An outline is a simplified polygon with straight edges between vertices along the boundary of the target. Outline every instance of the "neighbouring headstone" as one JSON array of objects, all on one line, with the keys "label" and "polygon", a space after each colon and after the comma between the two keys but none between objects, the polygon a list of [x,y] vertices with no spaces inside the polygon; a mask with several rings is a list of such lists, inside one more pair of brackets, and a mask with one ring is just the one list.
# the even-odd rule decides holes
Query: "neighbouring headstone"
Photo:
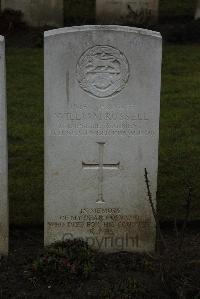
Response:
[{"label": "neighbouring headstone", "polygon": [[96,19],[98,24],[127,24],[144,25],[148,25],[152,24],[156,22],[158,18],[158,14],[159,0],[96,0]]},{"label": "neighbouring headstone", "polygon": [[45,32],[45,209],[45,244],[72,238],[82,238],[94,247],[107,252],[124,250],[129,251],[135,251],[154,250],[155,240],[155,223],[148,199],[144,175],[144,168],[148,169],[152,195],[155,203],[157,184],[159,123],[161,64],[162,47],[160,33],[128,27],[114,26],[83,26],[53,30]]},{"label": "neighbouring headstone", "polygon": [[35,27],[41,27],[46,25],[54,27],[59,27],[63,26],[64,20],[64,7],[63,0],[7,0],[1,0],[1,8],[2,10],[7,9],[12,9],[17,11],[21,11],[23,14],[23,20],[29,25]]},{"label": "neighbouring headstone", "polygon": [[197,3],[197,5],[195,15],[195,20],[196,20],[200,19],[200,0],[198,0]]},{"label": "neighbouring headstone", "polygon": [[8,207],[7,184],[7,133],[6,126],[7,121],[6,112],[6,101],[5,78],[5,45],[4,38],[0,35],[0,255],[8,253]]}]

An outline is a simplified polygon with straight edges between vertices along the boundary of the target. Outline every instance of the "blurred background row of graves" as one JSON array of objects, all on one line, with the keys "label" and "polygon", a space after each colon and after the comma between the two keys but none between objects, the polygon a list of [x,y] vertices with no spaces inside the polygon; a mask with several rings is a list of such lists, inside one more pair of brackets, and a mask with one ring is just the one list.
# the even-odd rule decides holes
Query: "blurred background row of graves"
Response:
[{"label": "blurred background row of graves", "polygon": [[43,32],[43,29],[54,28],[69,26],[89,24],[118,24],[141,27],[156,30],[161,32],[165,40],[172,42],[187,42],[199,41],[200,37],[200,2],[197,0],[178,0],[174,1],[162,0],[76,0],[51,0],[53,1],[41,0],[34,1],[28,0],[1,0],[0,33],[6,35],[16,32],[23,31],[25,27],[32,27],[32,33],[40,31]]}]

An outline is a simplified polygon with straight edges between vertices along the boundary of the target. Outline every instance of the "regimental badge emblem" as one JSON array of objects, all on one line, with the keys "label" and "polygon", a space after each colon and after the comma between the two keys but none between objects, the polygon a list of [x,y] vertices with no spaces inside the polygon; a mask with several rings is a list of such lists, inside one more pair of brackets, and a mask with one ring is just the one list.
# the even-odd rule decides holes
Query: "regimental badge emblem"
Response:
[{"label": "regimental badge emblem", "polygon": [[129,77],[129,66],[128,61],[124,54],[117,49],[110,46],[94,46],[96,47],[89,48],[80,58],[77,64],[77,68],[76,72],[77,78],[81,88],[87,92],[97,97],[101,98],[105,98],[114,95],[122,90],[126,85],[128,81]]}]

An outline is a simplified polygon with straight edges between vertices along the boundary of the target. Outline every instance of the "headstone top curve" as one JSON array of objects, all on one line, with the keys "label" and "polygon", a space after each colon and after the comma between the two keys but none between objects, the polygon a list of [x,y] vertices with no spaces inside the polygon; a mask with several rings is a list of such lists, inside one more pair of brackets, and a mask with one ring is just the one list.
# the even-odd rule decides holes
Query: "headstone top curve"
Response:
[{"label": "headstone top curve", "polygon": [[147,35],[153,37],[162,39],[160,32],[144,29],[136,27],[123,26],[117,25],[85,25],[83,26],[78,26],[66,27],[57,29],[49,30],[44,32],[44,38],[50,37],[53,36],[58,35],[75,32],[90,31],[99,31],[108,30],[117,32],[118,31],[132,33],[134,33],[142,35]]}]

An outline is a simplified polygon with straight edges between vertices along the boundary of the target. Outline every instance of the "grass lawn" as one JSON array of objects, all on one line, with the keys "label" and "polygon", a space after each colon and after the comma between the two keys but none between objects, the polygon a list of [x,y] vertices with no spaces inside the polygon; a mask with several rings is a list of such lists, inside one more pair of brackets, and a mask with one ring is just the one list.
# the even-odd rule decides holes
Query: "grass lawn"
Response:
[{"label": "grass lawn", "polygon": [[31,224],[41,224],[43,220],[43,56],[41,49],[7,49],[7,78],[8,112],[8,132],[9,154],[9,189],[10,205],[11,223],[20,224],[28,223]]},{"label": "grass lawn", "polygon": [[[200,218],[200,203],[199,199],[200,181],[200,135],[199,131],[200,123],[200,45],[169,45],[164,47],[161,107],[159,168],[158,191],[158,205],[162,221],[172,219],[177,212],[179,218],[183,217],[183,206],[187,191],[187,184],[191,184],[193,192],[192,219]],[[8,123],[9,145],[9,188],[11,223],[16,224],[30,224],[37,225],[43,223],[43,49],[21,49],[7,48],[7,78],[8,100]]]},{"label": "grass lawn", "polygon": [[171,45],[164,48],[164,53],[162,79],[161,110],[160,129],[160,144],[159,167],[158,192],[158,202],[162,220],[169,219],[175,216],[177,209],[177,214],[180,219],[183,215],[183,210],[184,200],[187,196],[188,189],[188,185],[193,186],[193,202],[192,215],[193,219],[200,218],[200,149],[200,135],[199,131],[200,121],[200,45],[174,46]]}]

